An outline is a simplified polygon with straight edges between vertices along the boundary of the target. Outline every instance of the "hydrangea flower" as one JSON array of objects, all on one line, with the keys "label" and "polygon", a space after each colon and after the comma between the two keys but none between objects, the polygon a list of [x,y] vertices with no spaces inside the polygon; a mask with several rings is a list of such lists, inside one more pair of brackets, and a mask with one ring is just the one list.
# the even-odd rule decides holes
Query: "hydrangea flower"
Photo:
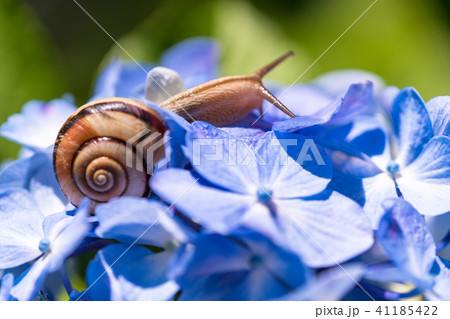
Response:
[{"label": "hydrangea flower", "polygon": [[[151,179],[151,187],[162,198],[172,204],[184,214],[208,228],[218,232],[227,233],[242,225],[257,229],[272,238],[276,238],[278,244],[287,246],[299,253],[305,263],[311,266],[327,266],[353,257],[369,248],[373,242],[369,224],[361,209],[357,204],[345,197],[335,193],[314,197],[325,189],[331,178],[331,167],[328,158],[314,143],[316,163],[309,154],[303,154],[300,148],[307,142],[303,136],[270,132],[260,139],[258,146],[253,149],[247,144],[212,126],[198,122],[188,134],[185,155],[189,158],[196,173],[178,169],[170,169],[159,172]],[[209,147],[219,145],[221,152],[219,158],[199,162],[203,156],[208,155],[208,148],[196,154],[191,153],[198,142]],[[288,142],[299,147],[288,148]],[[258,165],[255,159],[260,159],[262,164]],[[305,160],[300,166],[297,160]],[[187,186],[192,184],[191,188],[186,191]],[[199,183],[193,183],[199,178]],[[340,227],[335,226],[339,221]]]},{"label": "hydrangea flower", "polygon": [[[428,298],[435,299],[447,300],[450,292],[450,286],[448,286],[449,274],[448,262],[436,256],[437,248],[424,220],[417,210],[409,203],[403,199],[394,198],[383,201],[383,207],[385,212],[380,221],[378,230],[376,232],[376,237],[391,263],[381,263],[370,266],[366,278],[376,282],[397,282],[413,284],[415,288],[406,295],[413,296],[422,293]],[[396,292],[390,294],[396,297]]]},{"label": "hydrangea flower", "polygon": [[[447,195],[450,190],[449,152],[450,138],[443,135],[434,136],[434,128],[428,112],[424,103],[416,91],[411,88],[406,88],[398,92],[394,100],[390,117],[392,121],[392,129],[375,118],[365,116],[357,118],[354,122],[349,125],[330,130],[317,139],[332,151],[331,156],[335,168],[347,175],[357,177],[356,182],[346,178],[336,183],[338,190],[363,204],[365,210],[371,219],[375,229],[383,212],[381,204],[387,198],[401,196],[407,200],[421,213],[427,215],[438,215],[448,212],[450,205],[450,199]],[[437,133],[446,131],[442,128],[448,113],[440,122],[434,125]],[[429,107],[436,109],[445,108],[445,97],[431,102],[434,106],[439,100],[440,106]],[[362,188],[359,190],[347,190],[360,181]],[[445,115],[443,111],[439,114]]]},{"label": "hydrangea flower", "polygon": [[216,234],[207,234],[198,236],[194,243],[194,248],[186,247],[186,251],[180,260],[181,269],[175,268],[172,275],[182,289],[181,300],[262,300],[275,298],[285,294],[306,282],[311,275],[311,271],[303,265],[298,256],[279,247],[263,236],[257,233],[243,229],[237,229],[228,236]]},{"label": "hydrangea flower", "polygon": [[[172,261],[175,257],[179,246],[188,241],[193,235],[176,218],[168,207],[156,201],[134,198],[122,197],[96,207],[96,215],[98,219],[98,225],[95,232],[98,237],[116,240],[124,244],[112,244],[99,251],[96,257],[89,265],[87,269],[87,284],[86,297],[92,300],[167,300],[172,298],[179,289],[178,285],[167,277],[168,270]],[[152,252],[147,247],[153,247],[160,251]]]},{"label": "hydrangea flower", "polygon": [[0,240],[0,269],[12,268],[31,261],[35,260],[32,266],[19,278],[10,292],[12,298],[20,300],[31,300],[36,294],[42,285],[46,275],[59,269],[64,261],[82,241],[90,230],[91,224],[87,221],[88,207],[88,200],[81,205],[74,217],[63,213],[53,214],[45,216],[37,209],[25,191],[18,190],[2,192],[0,196],[1,225]]},{"label": "hydrangea flower", "polygon": [[59,130],[63,124],[76,109],[71,98],[68,96],[62,99],[56,99],[49,102],[39,101],[31,101],[25,104],[20,114],[15,114],[9,117],[7,122],[2,124],[0,130],[0,135],[6,138],[18,143],[27,148],[33,151],[44,151],[52,148]]}]

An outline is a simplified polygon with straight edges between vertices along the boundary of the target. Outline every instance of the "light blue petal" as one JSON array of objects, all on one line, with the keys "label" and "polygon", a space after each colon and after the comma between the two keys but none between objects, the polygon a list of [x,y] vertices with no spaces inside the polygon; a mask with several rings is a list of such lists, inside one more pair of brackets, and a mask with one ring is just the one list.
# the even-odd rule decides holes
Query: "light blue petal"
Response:
[{"label": "light blue petal", "polygon": [[115,244],[107,247],[99,251],[94,260],[89,263],[87,271],[87,282],[88,288],[86,291],[91,300],[112,300],[116,301],[127,300],[168,300],[172,298],[179,289],[175,283],[167,280],[166,273],[168,265],[171,255],[166,252],[154,254],[144,247]]},{"label": "light blue petal", "polygon": [[405,283],[409,282],[410,278],[403,270],[390,263],[380,263],[382,264],[369,265],[364,275],[364,279],[385,283]]},{"label": "light blue petal", "polygon": [[96,207],[96,214],[99,224],[95,231],[96,235],[102,238],[106,238],[115,239],[121,242],[128,243],[132,243],[164,247],[166,243],[174,241],[179,242],[184,242],[188,240],[188,233],[183,227],[174,220],[172,212],[168,206],[156,201],[150,201],[145,199],[129,197],[121,197]]},{"label": "light blue petal", "polygon": [[162,65],[178,72],[183,80],[186,88],[190,88],[214,79],[218,77],[218,72],[217,68],[220,51],[219,45],[213,39],[202,37],[197,38],[192,38],[180,42],[165,51],[161,59],[161,63]]},{"label": "light blue petal", "polygon": [[51,272],[57,270],[62,264],[65,258],[67,258],[80,244],[90,231],[92,225],[89,219],[89,201],[86,197],[82,202],[76,212],[76,215],[71,219],[69,224],[69,219],[63,219],[61,223],[61,228],[64,224],[68,225],[61,231],[55,227],[53,228],[49,235],[49,239],[51,243],[51,248],[52,262],[50,265]]},{"label": "light blue petal", "polygon": [[10,116],[7,122],[2,125],[0,129],[0,134],[4,137],[20,144],[33,150],[42,151],[52,146],[55,142],[58,133],[61,127],[68,118],[77,108],[67,100],[60,99],[56,99],[49,102],[39,101],[30,101],[23,106],[21,113]]},{"label": "light blue petal", "polygon": [[127,98],[135,96],[139,89],[143,89],[147,74],[153,66],[147,63],[139,62],[139,66],[135,61],[128,61],[117,59],[113,59],[101,72],[96,82],[93,96],[91,100],[109,97],[125,97]]},{"label": "light blue petal", "polygon": [[14,281],[14,275],[10,273],[8,273],[2,277],[0,283],[0,301],[8,301],[10,298],[10,291],[13,285]]},{"label": "light blue petal", "polygon": [[381,219],[376,234],[377,239],[394,264],[406,273],[415,279],[418,284],[426,284],[426,282],[421,283],[422,280],[427,280],[429,272],[434,262],[436,249],[434,241],[421,215],[407,202],[401,199],[390,199],[383,202],[385,213]]},{"label": "light blue petal", "polygon": [[310,127],[326,123],[337,113],[338,113],[343,103],[342,98],[338,98],[328,104],[319,111],[320,113],[307,116],[300,116],[293,118],[288,119],[274,124],[272,129],[275,131],[286,132],[294,132]]},{"label": "light blue petal", "polygon": [[440,268],[440,272],[435,279],[435,284],[432,289],[428,290],[424,294],[427,300],[438,301],[450,301],[450,262],[441,258],[437,257],[436,260]]},{"label": "light blue petal", "polygon": [[298,254],[306,264],[312,267],[321,267],[332,266],[357,256],[371,247],[373,243],[373,235],[369,221],[358,204],[337,192],[333,192],[327,200],[276,200],[277,212],[281,225],[281,231],[285,234],[277,239],[278,244],[286,245]]},{"label": "light blue petal", "polygon": [[380,219],[384,213],[384,210],[381,204],[386,199],[390,198],[394,198],[398,197],[395,184],[393,179],[386,173],[381,173],[371,177],[362,179],[362,182],[365,193],[365,197],[364,210],[371,221],[373,229],[378,229],[378,224]]},{"label": "light blue petal", "polygon": [[39,258],[26,272],[20,280],[11,290],[11,295],[15,298],[20,301],[27,301],[31,300],[37,296],[39,290],[42,286],[46,277],[50,272],[50,268],[49,265],[53,258]]},{"label": "light blue petal", "polygon": [[365,81],[369,81],[373,83],[374,91],[379,92],[384,86],[384,82],[381,77],[375,74],[363,70],[351,69],[346,70],[341,70],[333,71],[323,74],[311,82],[332,97],[336,97],[344,95],[350,86],[355,83],[359,83]]},{"label": "light blue petal", "polygon": [[186,158],[182,150],[182,146],[185,146],[186,132],[191,129],[191,124],[186,121],[185,119],[174,113],[168,110],[166,110],[158,106],[151,104],[147,102],[148,105],[156,110],[162,117],[165,123],[166,129],[169,131],[166,134],[169,140],[169,142],[165,144],[165,155],[168,160],[167,167],[172,167],[181,168],[185,167],[189,162]]},{"label": "light blue petal", "polygon": [[243,140],[246,143],[252,146],[255,146],[258,142],[264,135],[265,133],[263,130],[255,128],[235,127],[222,127],[221,130],[226,132],[227,133],[231,136],[235,138]]},{"label": "light blue petal", "polygon": [[39,210],[35,209],[35,203],[28,192],[22,189],[17,189],[13,190],[5,190],[0,192],[0,269],[5,269],[18,266],[39,257],[42,253],[39,249],[39,242],[44,236],[42,229],[43,215]]},{"label": "light blue petal", "polygon": [[203,122],[195,122],[186,136],[186,145],[183,149],[186,156],[190,161],[192,166],[203,178],[216,185],[234,192],[245,194],[255,194],[259,186],[254,182],[258,180],[258,164],[264,160],[256,156],[252,147],[241,140],[237,139],[207,123]]},{"label": "light blue petal", "polygon": [[401,90],[393,102],[392,117],[394,131],[398,138],[398,151],[395,159],[401,167],[405,167],[415,159],[420,153],[425,145],[433,136],[432,124],[424,103],[418,93],[412,88],[406,88]]},{"label": "light blue petal", "polygon": [[37,153],[30,157],[18,160],[7,166],[0,174],[0,189],[15,187],[23,188],[29,190],[36,203],[36,208],[40,210],[45,216],[55,213],[63,211],[68,203],[61,190],[56,180],[51,159],[47,154]]},{"label": "light blue petal", "polygon": [[319,193],[326,188],[331,179],[332,173],[331,161],[325,153],[321,146],[316,144],[313,139],[307,139],[303,136],[294,134],[275,132],[269,132],[260,140],[257,146],[257,153],[266,162],[258,165],[259,177],[257,181],[260,187],[263,187],[273,192],[273,198],[287,198],[306,197]]},{"label": "light blue petal", "polygon": [[21,158],[6,165],[0,173],[0,189],[15,187],[20,188],[28,188],[31,177],[41,168],[46,166],[51,165],[51,160],[46,154],[42,153],[36,153],[29,157]]},{"label": "light blue petal", "polygon": [[450,209],[450,138],[445,136],[441,136],[432,138],[415,161],[401,171],[401,177],[396,180],[405,199],[411,203],[421,214],[430,215],[437,215],[447,213]]},{"label": "light blue petal", "polygon": [[222,232],[226,232],[235,227],[242,217],[256,201],[256,196],[242,195],[215,188],[203,179],[196,180],[200,177],[186,170],[176,169],[167,169],[154,175],[150,182],[152,190],[166,202],[173,205],[184,214],[208,228]]},{"label": "light blue petal", "polygon": [[352,264],[345,264],[339,267],[337,266],[321,272],[314,278],[298,289],[278,299],[282,301],[288,300],[291,301],[340,301],[351,289],[355,287],[362,276],[366,267],[362,264],[354,263]]},{"label": "light blue petal", "polygon": [[301,116],[281,122],[275,123],[273,127],[273,131],[293,132],[320,124],[341,125],[350,122],[355,116],[364,112],[369,108],[372,102],[372,96],[373,88],[371,82],[364,82],[351,85],[343,96],[335,98],[334,100],[313,114],[306,116]]},{"label": "light blue petal", "polygon": [[439,96],[430,100],[426,103],[426,107],[428,111],[432,123],[433,131],[435,136],[441,135],[450,136],[450,96]]},{"label": "light blue petal", "polygon": [[349,122],[353,120],[355,116],[367,112],[370,107],[372,103],[373,95],[373,86],[372,82],[368,81],[357,83],[350,85],[342,100],[342,104],[338,112],[334,114],[330,121],[326,124],[333,125],[341,125]]}]

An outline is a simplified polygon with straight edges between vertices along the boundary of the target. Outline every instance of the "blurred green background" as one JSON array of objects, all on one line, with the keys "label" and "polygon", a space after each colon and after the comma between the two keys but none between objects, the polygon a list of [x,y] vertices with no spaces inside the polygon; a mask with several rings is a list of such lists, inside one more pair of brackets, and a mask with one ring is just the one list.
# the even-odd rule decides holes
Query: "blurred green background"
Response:
[{"label": "blurred green background", "polygon": [[[268,77],[290,84],[375,0],[214,0],[165,0],[157,1],[77,0],[134,58],[156,62],[163,51],[180,40],[195,36],[213,36],[222,44],[222,57],[221,70],[223,75],[241,74],[253,71],[273,58],[290,49],[295,50],[295,57],[278,68]],[[126,56],[102,30],[71,0],[0,0],[0,123],[5,122],[8,116],[19,111],[24,103],[31,99],[50,100],[70,91],[80,106],[90,97],[94,80],[100,69],[113,55]],[[450,0],[379,0],[323,57],[300,81],[305,82],[326,71],[345,68],[362,68],[376,73],[384,78],[387,84],[399,86],[415,86],[426,101],[435,95],[450,95]],[[18,146],[0,138],[0,160],[17,157]]]}]

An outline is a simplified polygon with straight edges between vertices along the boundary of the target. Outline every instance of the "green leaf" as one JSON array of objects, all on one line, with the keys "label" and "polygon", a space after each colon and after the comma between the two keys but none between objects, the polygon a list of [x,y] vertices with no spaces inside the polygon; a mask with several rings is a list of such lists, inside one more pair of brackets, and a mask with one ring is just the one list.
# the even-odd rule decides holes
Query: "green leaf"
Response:
[{"label": "green leaf", "polygon": [[[43,31],[28,8],[15,1],[5,0],[0,3],[0,60],[1,66],[0,87],[0,123],[5,122],[8,116],[19,111],[24,103],[31,99],[39,99],[48,100],[61,95],[63,86],[55,66],[56,56],[44,35]],[[6,158],[15,157],[19,147],[0,137],[0,162]]]}]

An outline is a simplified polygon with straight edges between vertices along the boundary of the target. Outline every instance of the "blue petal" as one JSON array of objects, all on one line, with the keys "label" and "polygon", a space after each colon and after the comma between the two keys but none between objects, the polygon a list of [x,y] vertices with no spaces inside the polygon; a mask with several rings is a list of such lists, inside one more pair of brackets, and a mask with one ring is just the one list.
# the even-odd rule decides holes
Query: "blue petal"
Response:
[{"label": "blue petal", "polygon": [[388,199],[383,204],[385,212],[380,221],[376,236],[378,240],[394,264],[413,278],[416,283],[420,285],[425,284],[434,261],[435,257],[435,243],[421,215],[407,202],[401,199]]},{"label": "blue petal", "polygon": [[450,262],[444,259],[437,257],[436,259],[438,266],[439,264],[440,272],[435,279],[435,284],[432,289],[428,290],[424,294],[427,300],[440,301],[450,301]]},{"label": "blue petal", "polygon": [[315,113],[308,116],[301,116],[281,122],[275,123],[273,127],[274,131],[292,132],[309,127],[321,124],[340,125],[350,122],[355,116],[364,112],[371,105],[373,88],[371,82],[361,82],[363,83],[352,84],[348,89],[344,96],[337,98]]},{"label": "blue petal", "polygon": [[257,146],[257,153],[266,163],[258,165],[259,176],[257,182],[259,186],[272,190],[274,198],[284,198],[307,197],[318,193],[325,189],[331,178],[332,174],[331,162],[321,147],[312,140],[300,135],[275,132],[268,132],[259,142]]},{"label": "blue petal", "polygon": [[163,55],[161,59],[161,64],[178,72],[183,80],[186,88],[190,88],[211,80],[217,78],[217,68],[220,51],[218,44],[210,38],[198,37],[200,38],[192,38],[178,43],[167,50]]},{"label": "blue petal", "polygon": [[31,300],[36,297],[38,291],[42,286],[46,277],[50,272],[49,264],[51,263],[51,258],[39,258],[24,274],[24,275],[20,280],[11,290],[11,295],[18,300],[23,301],[27,301]]},{"label": "blue petal", "polygon": [[256,201],[256,196],[242,195],[215,188],[210,184],[202,179],[196,180],[200,177],[186,170],[174,169],[167,169],[154,175],[151,181],[151,187],[155,193],[165,201],[171,204],[185,215],[207,227],[216,231],[228,231],[236,226],[236,225],[242,217]]},{"label": "blue petal", "polygon": [[0,130],[0,134],[4,137],[36,151],[42,151],[52,146],[55,142],[58,133],[61,127],[67,119],[77,108],[69,101],[61,99],[56,99],[49,102],[39,101],[30,101],[23,106],[21,113],[10,116],[7,122],[2,125]]},{"label": "blue petal", "polygon": [[280,298],[279,300],[300,301],[337,301],[344,297],[359,281],[364,273],[365,267],[363,264],[354,263],[356,264],[348,264],[322,271],[314,278],[298,289]]},{"label": "blue petal", "polygon": [[78,209],[75,217],[61,218],[59,223],[52,223],[53,227],[47,238],[50,242],[50,250],[33,264],[11,291],[11,295],[20,300],[30,300],[35,297],[38,291],[42,286],[47,275],[57,270],[62,266],[64,261],[81,242],[89,231],[91,227],[87,220],[89,208],[89,200],[84,200]]},{"label": "blue petal", "polygon": [[396,158],[397,163],[402,167],[406,166],[416,158],[422,150],[424,146],[433,136],[432,124],[424,103],[418,93],[412,88],[406,88],[401,90],[394,100],[392,114],[392,118],[394,130],[398,138],[398,152]]},{"label": "blue petal", "polygon": [[89,263],[87,270],[87,279],[88,289],[85,291],[91,300],[112,300],[116,301],[125,300],[168,300],[172,298],[178,290],[178,286],[173,282],[167,280],[166,273],[170,256],[165,252],[154,254],[144,247],[115,244],[102,249],[98,252],[94,260]]},{"label": "blue petal", "polygon": [[1,278],[0,285],[0,301],[8,301],[10,298],[10,291],[12,287],[14,282],[14,278],[13,274],[9,273],[8,273]]},{"label": "blue petal", "polygon": [[169,143],[165,143],[165,149],[166,157],[168,160],[168,167],[174,167],[181,168],[185,167],[188,162],[182,150],[182,146],[186,144],[185,143],[186,132],[190,130],[192,126],[185,119],[176,114],[172,112],[159,107],[155,105],[148,105],[159,112],[159,114],[163,117],[165,124],[168,133],[166,133],[168,137]]},{"label": "blue petal", "polygon": [[234,233],[231,237],[220,236],[215,234],[200,236],[195,243],[194,251],[190,255],[190,259],[184,272],[176,278],[183,291],[181,300],[262,300],[274,298],[284,294],[290,289],[300,286],[307,279],[308,271],[303,265],[298,257],[278,247],[261,235],[251,232],[243,231]]},{"label": "blue petal", "polygon": [[139,89],[143,89],[147,74],[153,66],[139,61],[139,65],[133,61],[127,61],[118,59],[114,59],[103,69],[98,78],[95,85],[94,94],[91,100],[109,97],[124,97],[128,98],[136,95]]},{"label": "blue petal", "polygon": [[58,230],[55,226],[49,234],[48,238],[51,242],[51,248],[52,262],[50,265],[52,271],[57,270],[62,264],[65,258],[69,256],[79,245],[88,234],[92,226],[88,217],[89,215],[89,201],[86,197],[82,202],[78,208],[75,216],[68,219],[63,219],[62,223],[68,225],[62,230]]},{"label": "blue petal", "polygon": [[96,214],[99,224],[95,231],[99,237],[115,239],[122,242],[164,247],[166,243],[173,241],[180,242],[185,242],[188,238],[187,232],[174,220],[169,207],[157,201],[150,201],[145,199],[129,197],[121,197],[96,207]]},{"label": "blue petal", "polygon": [[0,269],[11,268],[25,263],[39,257],[42,253],[38,247],[40,241],[44,236],[42,229],[43,215],[39,210],[35,209],[35,204],[30,195],[27,191],[20,189],[14,190],[5,190],[0,192]]},{"label": "blue petal", "polygon": [[47,154],[37,153],[33,156],[15,161],[6,167],[0,174],[0,189],[4,189],[14,187],[23,188],[29,190],[36,203],[36,207],[46,216],[55,213],[63,211],[68,203],[61,190],[56,180],[51,159]]},{"label": "blue petal", "polygon": [[373,83],[374,91],[378,93],[384,85],[384,81],[377,75],[363,70],[351,69],[346,70],[342,70],[332,71],[324,74],[316,78],[312,83],[318,87],[332,97],[336,97],[344,95],[350,86],[355,83],[359,83],[365,81],[369,81]]},{"label": "blue petal", "polygon": [[264,135],[265,133],[263,130],[255,128],[235,127],[222,127],[221,130],[227,133],[231,136],[235,138],[243,140],[246,143],[252,146],[255,146],[258,142]]},{"label": "blue petal", "polygon": [[333,192],[326,200],[276,200],[278,217],[281,224],[282,235],[276,240],[279,244],[287,246],[298,254],[307,265],[314,267],[332,266],[357,256],[371,247],[373,243],[373,236],[369,221],[359,205],[341,194]]},{"label": "blue petal", "polygon": [[385,173],[381,173],[371,177],[362,179],[363,186],[365,193],[365,197],[364,210],[371,221],[373,229],[378,229],[378,224],[380,219],[384,213],[384,210],[381,204],[385,199],[397,197],[397,193],[395,184],[392,178]]},{"label": "blue petal", "polygon": [[441,135],[450,136],[450,96],[439,96],[430,100],[426,103],[426,107],[428,111],[432,123],[433,131],[435,136]]},{"label": "blue petal", "polygon": [[195,122],[186,136],[186,145],[183,150],[186,156],[190,161],[194,169],[208,181],[220,187],[236,192],[244,194],[254,194],[259,186],[254,182],[258,180],[258,160],[263,162],[263,159],[255,157],[255,153],[252,147],[241,140],[237,139],[207,123],[203,122]]},{"label": "blue petal", "polygon": [[286,132],[295,132],[300,130],[306,128],[321,124],[327,123],[339,110],[343,105],[342,98],[338,98],[325,106],[319,111],[320,113],[307,116],[300,116],[282,121],[274,124],[272,129],[275,131]]},{"label": "blue petal", "polygon": [[409,201],[421,214],[430,215],[437,215],[445,213],[450,210],[450,138],[445,136],[441,136],[432,138],[414,162],[401,171],[401,177],[396,180],[405,199]]},{"label": "blue petal", "polygon": [[363,113],[367,111],[372,104],[373,92],[373,86],[372,82],[368,81],[357,83],[350,85],[344,97],[343,96],[342,104],[339,110],[331,119],[328,124],[339,125],[352,121],[355,116]]}]

